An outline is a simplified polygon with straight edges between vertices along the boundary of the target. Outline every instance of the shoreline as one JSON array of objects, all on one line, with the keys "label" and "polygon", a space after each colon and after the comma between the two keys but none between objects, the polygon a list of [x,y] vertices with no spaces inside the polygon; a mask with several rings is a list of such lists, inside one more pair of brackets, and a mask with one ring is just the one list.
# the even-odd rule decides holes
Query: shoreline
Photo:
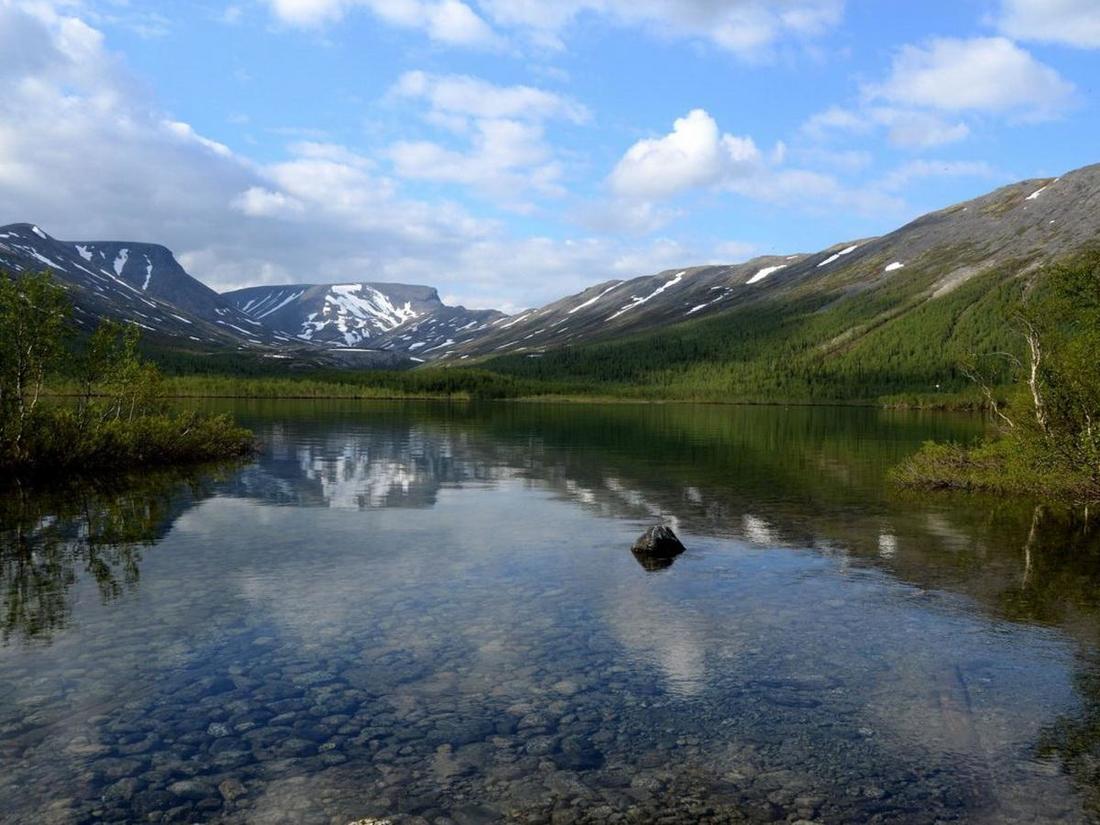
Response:
[{"label": "shoreline", "polygon": [[[869,400],[759,400],[737,399],[727,400],[664,398],[636,398],[620,396],[604,396],[532,395],[498,398],[479,398],[464,394],[396,394],[392,395],[348,394],[293,394],[203,393],[169,393],[161,397],[167,402],[224,400],[253,401],[428,401],[454,403],[531,403],[591,405],[678,405],[752,407],[850,408],[974,414],[984,412],[980,407],[968,402],[960,402],[956,407],[948,401],[940,403],[914,404]],[[78,393],[43,391],[43,398],[67,399],[80,397]]]}]

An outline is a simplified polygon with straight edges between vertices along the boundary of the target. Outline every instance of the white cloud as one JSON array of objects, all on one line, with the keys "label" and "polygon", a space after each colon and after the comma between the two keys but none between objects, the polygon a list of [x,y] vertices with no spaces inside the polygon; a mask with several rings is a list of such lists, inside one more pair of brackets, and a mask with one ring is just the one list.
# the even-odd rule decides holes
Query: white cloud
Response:
[{"label": "white cloud", "polygon": [[661,206],[650,201],[627,198],[612,198],[587,204],[578,210],[575,217],[580,224],[600,233],[625,233],[639,235],[646,235],[657,231],[683,215],[682,210]]},{"label": "white cloud", "polygon": [[1100,48],[1100,4],[1093,0],[1004,0],[999,25],[1004,33],[1017,39],[1057,43],[1083,48]]},{"label": "white cloud", "polygon": [[808,119],[802,127],[802,131],[813,139],[820,140],[826,139],[835,131],[841,131],[857,133],[866,133],[871,131],[872,123],[864,114],[839,106],[833,106],[823,111],[815,114]]},{"label": "white cloud", "polygon": [[499,40],[486,22],[468,5],[458,0],[267,0],[277,17],[290,25],[312,27],[339,20],[350,10],[356,7],[366,8],[382,20],[397,27],[421,30],[432,40],[451,45],[479,47],[495,46]]},{"label": "white cloud", "polygon": [[401,76],[391,91],[392,96],[423,100],[429,104],[434,112],[460,116],[493,119],[511,118],[537,121],[561,118],[577,123],[587,122],[590,113],[584,106],[566,97],[540,89],[522,85],[510,86],[498,86],[473,77],[462,75],[439,75],[418,71],[410,71]]},{"label": "white cloud", "polygon": [[[377,162],[343,146],[316,141],[292,144],[277,163],[260,164],[164,115],[135,82],[123,75],[98,30],[36,2],[30,10],[0,1],[0,36],[28,48],[7,50],[0,68],[5,90],[0,107],[0,223],[31,220],[57,237],[73,239],[127,239],[165,243],[192,273],[219,290],[259,283],[316,282],[353,278],[427,283],[473,306],[523,306],[543,303],[608,278],[650,273],[666,266],[700,259],[707,251],[663,243],[624,243],[608,237],[516,238],[495,221],[482,219],[445,200],[422,201],[403,195],[398,182],[384,174]],[[522,128],[538,128],[540,116],[573,118],[576,109],[531,104],[507,109]]]},{"label": "white cloud", "polygon": [[751,138],[722,134],[713,118],[705,110],[697,109],[674,122],[672,132],[660,138],[643,139],[629,148],[608,179],[612,188],[620,196],[656,199],[669,197],[694,188],[719,186],[735,178],[754,175],[764,163],[764,158]]},{"label": "white cloud", "polygon": [[514,32],[543,47],[560,48],[567,30],[589,16],[598,16],[620,26],[639,27],[657,36],[700,40],[748,57],[765,57],[780,41],[816,37],[838,24],[843,14],[844,0],[478,0],[475,5],[452,0],[266,0],[278,18],[291,25],[313,27],[339,20],[353,8],[366,8],[384,21],[397,26],[420,29],[439,42],[461,45],[485,46],[498,44],[500,38],[485,21],[491,21],[499,30]]},{"label": "white cloud", "polygon": [[966,139],[970,134],[970,127],[962,121],[944,118],[935,113],[887,107],[873,107],[868,114],[874,122],[887,128],[890,142],[896,146],[913,149],[924,149],[945,145]]},{"label": "white cloud", "polygon": [[832,175],[811,170],[792,168],[767,171],[759,176],[731,184],[731,190],[760,201],[782,206],[795,207],[806,213],[829,214],[841,209],[862,215],[878,217],[902,212],[906,204],[898,197],[872,186],[848,187]]},{"label": "white cloud", "polygon": [[[59,237],[77,239],[129,239],[162,242],[175,250],[197,276],[219,289],[272,280],[314,281],[346,277],[382,278],[416,272],[428,283],[460,289],[465,296],[487,302],[521,296],[531,287],[510,268],[506,248],[514,243],[495,222],[479,219],[447,201],[424,202],[402,196],[395,182],[378,173],[375,163],[344,147],[318,143],[294,144],[283,161],[260,166],[177,121],[168,120],[118,69],[97,31],[78,20],[36,3],[32,11],[0,3],[0,33],[35,47],[7,53],[0,66],[6,89],[0,100],[0,223],[32,220]],[[470,247],[491,240],[501,252],[499,260],[482,262],[472,272],[461,265]],[[614,253],[605,251],[604,272]]]},{"label": "white cloud", "polygon": [[884,211],[897,212],[903,206],[897,198],[876,190],[848,188],[830,174],[784,166],[786,151],[782,144],[765,156],[752,138],[723,134],[714,120],[706,111],[697,109],[675,122],[672,131],[664,137],[641,140],[628,149],[608,178],[609,186],[620,202],[630,198],[635,204],[664,200],[694,190],[733,193],[758,201],[779,205],[796,206],[806,212],[823,212],[840,206],[864,214],[881,215]]},{"label": "white cloud", "polygon": [[301,214],[304,210],[304,205],[299,201],[281,192],[272,191],[261,186],[252,186],[232,201],[232,205],[246,215],[253,217],[275,217]]},{"label": "white cloud", "polygon": [[522,30],[536,42],[545,46],[560,47],[566,30],[587,15],[597,15],[621,26],[640,27],[660,37],[679,37],[711,42],[721,48],[750,57],[764,56],[778,42],[787,38],[805,38],[819,35],[837,24],[843,15],[844,0],[552,0],[480,0],[487,17],[500,26]]},{"label": "white cloud", "polygon": [[424,119],[466,143],[454,147],[455,137],[447,144],[425,140],[396,142],[387,152],[397,174],[404,178],[463,185],[514,210],[530,211],[532,206],[523,199],[530,194],[557,197],[563,194],[561,165],[545,137],[544,121],[557,120],[583,124],[590,116],[586,108],[564,96],[528,86],[498,86],[473,77],[458,75],[436,75],[417,71],[405,73],[390,91],[390,99],[419,101],[429,107]]},{"label": "white cloud", "polygon": [[969,39],[938,38],[920,46],[905,45],[894,56],[890,75],[883,81],[862,86],[862,102],[855,108],[834,106],[810,117],[802,126],[802,135],[822,143],[839,134],[870,136],[884,130],[891,145],[907,149],[922,150],[966,140],[980,117],[999,116],[1016,122],[1041,120],[1056,116],[1073,104],[1076,89],[1055,71],[1006,38],[997,37]]},{"label": "white cloud", "polygon": [[868,85],[864,90],[867,97],[907,107],[956,113],[971,112],[1010,114],[1034,118],[1049,117],[1062,111],[1073,101],[1074,87],[1053,69],[1041,63],[1025,50],[1004,37],[967,39],[939,38],[921,46],[906,45],[895,56],[890,77],[884,83]]},{"label": "white cloud", "polygon": [[896,146],[911,149],[925,149],[960,141],[969,136],[971,128],[962,120],[948,119],[934,112],[886,106],[869,106],[859,110],[853,110],[834,107],[811,116],[802,127],[802,132],[814,140],[824,141],[839,133],[862,135],[872,134],[880,127],[884,128],[891,143]]},{"label": "white cloud", "polygon": [[390,147],[389,154],[397,174],[405,178],[459,184],[473,188],[477,193],[518,206],[517,197],[529,189],[541,195],[559,196],[565,193],[560,184],[561,166],[550,158],[551,151],[544,140],[542,127],[511,120],[479,120],[468,151],[457,151],[429,141],[401,141]]}]

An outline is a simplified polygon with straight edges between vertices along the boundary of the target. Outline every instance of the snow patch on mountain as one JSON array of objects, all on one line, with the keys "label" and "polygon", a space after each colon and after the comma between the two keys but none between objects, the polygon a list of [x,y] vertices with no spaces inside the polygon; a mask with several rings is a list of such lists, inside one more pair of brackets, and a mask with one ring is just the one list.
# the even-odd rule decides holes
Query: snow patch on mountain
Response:
[{"label": "snow patch on mountain", "polygon": [[276,312],[301,296],[305,290],[289,290],[276,292],[262,298],[247,301],[240,307],[242,311],[261,319]]},{"label": "snow patch on mountain", "polygon": [[831,256],[817,265],[820,268],[833,263],[843,256],[850,254],[858,249],[859,245],[858,244],[849,247]]},{"label": "snow patch on mountain", "polygon": [[1038,199],[1042,193],[1046,191],[1049,187],[1055,183],[1056,183],[1061,179],[1056,179],[1050,183],[1043,186],[1039,189],[1030,194],[1026,199],[1028,201],[1033,201]]},{"label": "snow patch on mountain", "polygon": [[766,267],[760,270],[751,278],[746,283],[749,285],[759,283],[770,275],[780,270],[784,269],[787,265],[778,265],[774,266]]},{"label": "snow patch on mountain", "polygon": [[569,310],[567,314],[571,315],[594,304],[607,294],[621,285],[621,282],[617,282],[604,290],[597,295]]},{"label": "snow patch on mountain", "polygon": [[607,318],[608,321],[612,320],[635,308],[644,304],[666,291],[666,290],[679,284],[686,273],[686,269],[675,275],[672,279],[668,281],[651,293],[643,297],[634,297],[632,301]]},{"label": "snow patch on mountain", "polygon": [[123,249],[120,250],[112,265],[117,276],[121,277],[124,268],[127,262],[129,255],[129,249]]},{"label": "snow patch on mountain", "polygon": [[312,341],[321,331],[334,329],[338,331],[346,346],[352,346],[372,337],[380,332],[389,332],[408,321],[419,317],[408,302],[398,307],[382,292],[365,284],[343,284],[332,286],[324,297],[323,307],[319,313],[313,313],[303,324],[298,337]]},{"label": "snow patch on mountain", "polygon": [[68,271],[66,268],[44,255],[35,250],[27,250],[34,258],[52,268],[62,271]]}]

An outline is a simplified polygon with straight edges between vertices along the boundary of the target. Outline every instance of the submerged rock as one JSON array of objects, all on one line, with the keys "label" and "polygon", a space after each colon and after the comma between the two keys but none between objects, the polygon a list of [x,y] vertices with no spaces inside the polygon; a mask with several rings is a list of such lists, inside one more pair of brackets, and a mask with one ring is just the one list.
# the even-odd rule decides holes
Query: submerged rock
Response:
[{"label": "submerged rock", "polygon": [[642,536],[637,539],[632,547],[632,552],[641,565],[648,571],[664,569],[670,566],[676,557],[685,552],[685,548],[671,528],[664,525],[658,525],[648,529]]}]

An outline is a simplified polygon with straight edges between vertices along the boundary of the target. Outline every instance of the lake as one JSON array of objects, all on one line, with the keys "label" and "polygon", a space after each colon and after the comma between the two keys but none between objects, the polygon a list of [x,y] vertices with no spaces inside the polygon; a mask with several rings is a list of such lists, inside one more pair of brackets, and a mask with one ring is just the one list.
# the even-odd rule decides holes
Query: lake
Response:
[{"label": "lake", "polygon": [[[258,459],[245,465],[0,496],[0,821],[7,823],[178,822],[276,823],[713,822],[1090,822],[1100,813],[1100,538],[1090,514],[996,498],[910,494],[890,489],[885,472],[928,438],[971,440],[983,431],[981,419],[854,408],[306,402],[226,402],[264,442]],[[638,563],[629,547],[646,526],[670,523],[688,549],[669,566]]]}]

